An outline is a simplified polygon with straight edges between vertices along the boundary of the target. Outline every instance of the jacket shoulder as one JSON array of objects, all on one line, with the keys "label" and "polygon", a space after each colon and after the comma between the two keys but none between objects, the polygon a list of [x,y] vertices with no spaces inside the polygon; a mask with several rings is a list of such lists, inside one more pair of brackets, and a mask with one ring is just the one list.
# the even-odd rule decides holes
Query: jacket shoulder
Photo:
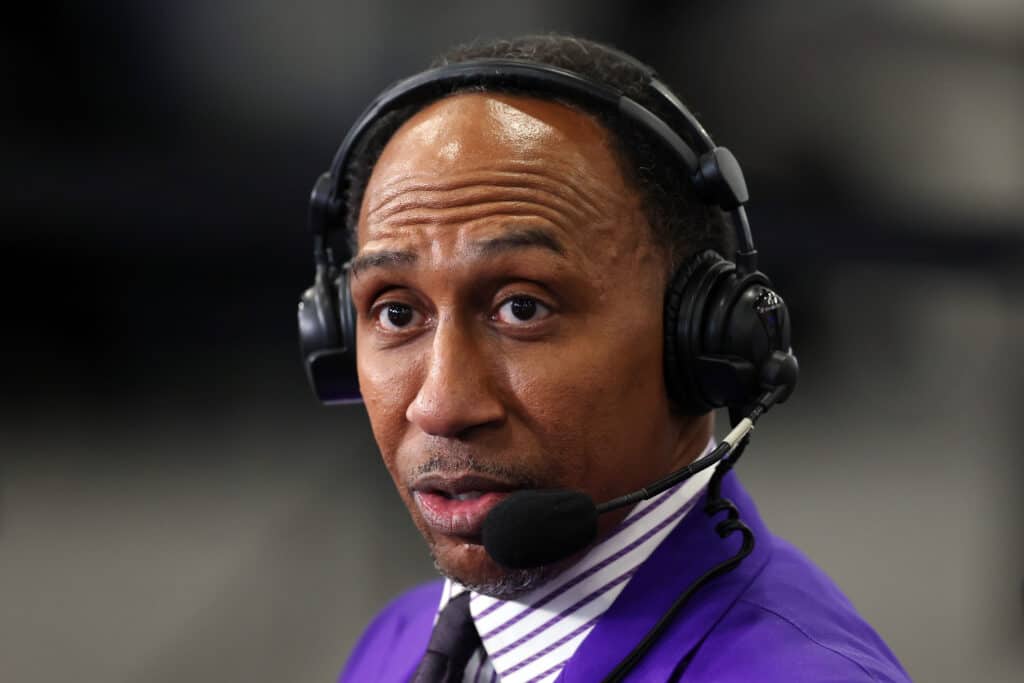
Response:
[{"label": "jacket shoulder", "polygon": [[[761,573],[708,636],[686,672],[698,680],[717,680],[716,671],[725,671],[726,659],[733,663],[741,661],[762,680],[792,682],[843,681],[871,683],[903,683],[911,680],[895,656],[832,581],[795,548],[781,539],[772,538],[772,557]],[[728,657],[719,657],[715,652],[729,652]],[[704,676],[696,674],[704,668]]]},{"label": "jacket shoulder", "polygon": [[381,610],[366,629],[351,652],[340,678],[339,682],[401,680],[407,679],[425,651],[444,582],[439,580],[415,587],[396,597]]}]

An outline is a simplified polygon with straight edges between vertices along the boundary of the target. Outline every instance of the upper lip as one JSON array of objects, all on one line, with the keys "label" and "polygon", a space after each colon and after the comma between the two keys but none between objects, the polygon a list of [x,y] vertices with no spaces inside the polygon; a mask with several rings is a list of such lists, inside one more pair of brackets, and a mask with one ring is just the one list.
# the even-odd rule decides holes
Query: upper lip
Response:
[{"label": "upper lip", "polygon": [[473,491],[482,492],[508,492],[522,487],[487,476],[473,473],[464,473],[455,475],[434,473],[417,477],[411,487],[413,491],[428,492],[439,492],[451,496]]}]

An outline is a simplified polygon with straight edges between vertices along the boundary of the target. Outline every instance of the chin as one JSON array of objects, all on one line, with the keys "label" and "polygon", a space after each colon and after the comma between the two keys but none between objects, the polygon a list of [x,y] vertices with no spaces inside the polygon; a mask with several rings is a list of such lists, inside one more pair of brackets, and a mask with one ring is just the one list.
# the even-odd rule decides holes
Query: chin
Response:
[{"label": "chin", "polygon": [[463,541],[445,542],[431,545],[431,551],[436,569],[444,576],[459,583],[474,592],[502,599],[510,599],[527,592],[543,584],[559,571],[559,567],[553,565],[530,569],[508,569],[500,565],[489,556],[481,544]]}]

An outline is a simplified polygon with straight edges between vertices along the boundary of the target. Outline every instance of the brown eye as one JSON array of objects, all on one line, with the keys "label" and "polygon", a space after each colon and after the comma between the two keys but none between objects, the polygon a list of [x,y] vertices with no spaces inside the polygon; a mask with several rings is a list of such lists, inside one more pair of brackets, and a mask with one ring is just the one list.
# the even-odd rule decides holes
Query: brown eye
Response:
[{"label": "brown eye", "polygon": [[501,322],[512,325],[520,325],[538,321],[547,317],[551,312],[548,307],[533,297],[523,296],[515,296],[508,299],[501,305],[496,316]]},{"label": "brown eye", "polygon": [[395,302],[390,302],[381,307],[378,313],[378,322],[381,327],[387,330],[396,331],[401,330],[418,321],[421,316],[410,306],[406,304]]},{"label": "brown eye", "polygon": [[523,298],[516,298],[511,301],[510,310],[513,316],[520,320],[527,321],[531,319],[535,315],[537,308],[537,303],[535,300]]}]

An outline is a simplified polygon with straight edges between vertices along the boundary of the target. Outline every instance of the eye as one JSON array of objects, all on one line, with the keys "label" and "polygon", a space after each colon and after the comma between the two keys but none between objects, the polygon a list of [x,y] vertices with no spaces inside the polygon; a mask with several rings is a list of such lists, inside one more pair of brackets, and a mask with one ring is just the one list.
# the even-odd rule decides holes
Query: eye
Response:
[{"label": "eye", "polygon": [[392,331],[401,331],[421,322],[423,316],[412,307],[407,304],[396,302],[389,302],[382,305],[377,312],[377,322],[379,326],[385,330]]},{"label": "eye", "polygon": [[500,322],[511,325],[521,325],[539,321],[551,315],[551,309],[540,301],[530,296],[518,295],[510,298],[503,302],[495,316]]}]

